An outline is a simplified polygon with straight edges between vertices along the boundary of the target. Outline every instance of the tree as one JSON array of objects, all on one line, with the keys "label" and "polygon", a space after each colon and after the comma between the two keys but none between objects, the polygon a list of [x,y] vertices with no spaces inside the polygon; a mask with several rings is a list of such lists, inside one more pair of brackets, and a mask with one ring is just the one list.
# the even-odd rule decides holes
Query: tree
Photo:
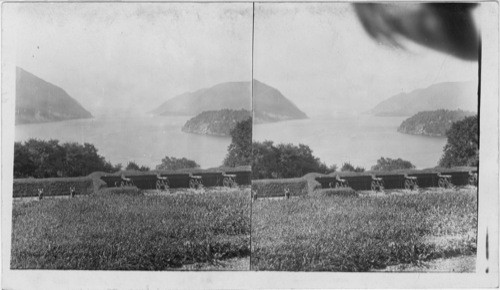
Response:
[{"label": "tree", "polygon": [[276,178],[278,177],[279,168],[278,167],[278,160],[279,154],[278,149],[274,146],[272,141],[266,141],[262,142],[253,142],[252,147],[252,173],[253,179]]},{"label": "tree", "polygon": [[53,140],[45,141],[34,139],[27,140],[24,145],[28,152],[29,158],[34,165],[34,169],[29,176],[39,178],[58,177],[67,176],[65,173],[65,153],[63,148],[59,144],[59,140]]},{"label": "tree", "polygon": [[300,144],[296,146],[292,144],[280,144],[275,146],[272,141],[265,141],[263,142],[253,142],[252,149],[253,153],[252,170],[252,175],[254,179],[271,178],[284,178],[299,177],[312,172],[327,173],[336,171],[336,164],[328,167],[317,158],[313,154],[312,150],[306,145]]},{"label": "tree", "polygon": [[291,144],[278,144],[279,157],[278,161],[280,168],[281,178],[300,177],[308,173],[313,172],[325,172],[327,169],[326,165],[320,162],[319,158],[314,157],[311,149],[306,145],[300,143],[298,147]]},{"label": "tree", "polygon": [[19,178],[23,178],[31,176],[34,176],[34,173],[37,167],[34,161],[31,157],[30,153],[27,147],[23,146],[21,142],[15,142],[14,147],[14,177]]},{"label": "tree", "polygon": [[141,166],[139,169],[139,171],[145,172],[150,171],[150,167],[145,166]]},{"label": "tree", "polygon": [[134,161],[130,161],[132,162],[129,162],[125,169],[125,170],[129,170],[134,171],[132,170],[139,171],[140,168],[139,165],[137,165]]},{"label": "tree", "polygon": [[356,168],[351,164],[348,162],[345,162],[341,168],[341,171],[344,172],[364,172],[365,170],[364,168],[360,167],[356,167]]},{"label": "tree", "polygon": [[402,169],[413,169],[416,167],[409,161],[407,161],[400,158],[396,159],[387,158],[381,157],[378,161],[377,159],[377,164],[373,166],[372,166],[371,170],[374,171],[392,171]]},{"label": "tree", "polygon": [[66,143],[62,145],[65,155],[65,160],[64,165],[65,176],[84,176],[96,171],[109,171],[105,169],[113,169],[111,168],[106,168],[106,162],[104,158],[98,154],[98,151],[93,144],[86,143],[82,146],[81,144],[75,143]]},{"label": "tree", "polygon": [[14,178],[31,177],[39,178],[56,177],[66,177],[85,176],[95,171],[113,172],[119,170],[122,166],[116,167],[106,161],[103,157],[99,155],[97,150],[92,144],[86,143],[82,145],[77,143],[65,143],[61,145],[58,140],[51,140],[47,141],[31,139],[23,143],[17,141],[14,146]]},{"label": "tree", "polygon": [[234,167],[239,166],[250,165],[252,162],[252,117],[245,120],[237,123],[231,131],[231,135],[232,139],[231,143],[228,148],[228,152],[223,162],[224,166]]},{"label": "tree", "polygon": [[195,161],[184,158],[178,158],[166,156],[166,157],[162,159],[162,163],[156,166],[157,171],[158,170],[175,170],[191,168],[198,168],[200,167]]},{"label": "tree", "polygon": [[125,169],[125,170],[136,171],[148,171],[151,169],[148,167],[144,166],[140,166],[133,161],[130,161]]},{"label": "tree", "polygon": [[478,166],[479,160],[479,140],[478,119],[478,115],[468,117],[460,121],[453,123],[450,129],[446,132],[447,138],[447,144],[445,145],[443,154],[439,162],[439,166],[445,167],[460,166]]}]

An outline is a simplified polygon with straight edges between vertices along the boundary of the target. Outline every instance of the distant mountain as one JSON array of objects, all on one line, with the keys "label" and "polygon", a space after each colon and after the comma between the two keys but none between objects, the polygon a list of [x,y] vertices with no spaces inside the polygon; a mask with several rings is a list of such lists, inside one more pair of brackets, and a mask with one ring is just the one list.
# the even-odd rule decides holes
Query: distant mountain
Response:
[{"label": "distant mountain", "polygon": [[43,80],[17,66],[16,71],[16,124],[38,123],[67,120],[71,119],[92,118],[91,113],[86,110],[74,99],[67,94],[63,89]]},{"label": "distant mountain", "polygon": [[[252,107],[251,82],[227,82],[193,92],[184,93],[166,101],[156,109],[151,112],[159,115],[184,115],[193,116],[199,114],[204,111],[214,111],[224,109],[240,110],[242,109],[250,111]],[[253,103],[256,122],[272,122],[284,120],[308,118],[307,116],[277,90],[261,82],[254,80],[254,96]]]},{"label": "distant mountain", "polygon": [[455,110],[460,109],[468,111],[477,112],[477,85],[473,82],[446,82],[432,85],[424,89],[415,90],[409,93],[402,93],[394,96],[380,103],[371,110],[370,113],[379,116],[410,116],[422,111],[427,111],[440,109]]},{"label": "distant mountain", "polygon": [[399,127],[398,132],[409,134],[442,137],[446,137],[446,131],[450,129],[452,123],[459,121],[467,117],[475,114],[475,113],[459,110],[452,111],[446,110],[438,110],[434,111],[428,111],[420,112],[413,116],[403,121]]},{"label": "distant mountain", "polygon": [[236,110],[224,109],[217,111],[205,111],[187,121],[182,129],[183,132],[199,134],[219,136],[230,136],[230,132],[238,122],[245,120],[251,117],[251,112],[246,110]]},{"label": "distant mountain", "polygon": [[254,79],[254,97],[253,101],[254,123],[263,123],[281,121],[295,119],[303,119],[307,118],[307,115],[299,109],[289,100],[285,97],[276,89]]}]

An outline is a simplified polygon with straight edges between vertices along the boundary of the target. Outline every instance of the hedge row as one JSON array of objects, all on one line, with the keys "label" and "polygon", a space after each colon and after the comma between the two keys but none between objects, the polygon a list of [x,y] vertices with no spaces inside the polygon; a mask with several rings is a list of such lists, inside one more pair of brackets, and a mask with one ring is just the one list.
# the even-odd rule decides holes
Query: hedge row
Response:
[{"label": "hedge row", "polygon": [[285,189],[288,188],[291,196],[295,196],[306,195],[308,192],[308,183],[306,179],[300,178],[294,178],[290,179],[270,179],[256,180],[252,181],[252,190],[256,193],[258,197],[276,197],[285,195]]},{"label": "hedge row", "polygon": [[[347,181],[349,186],[355,190],[370,190],[371,188],[372,176],[364,174],[366,175],[354,175],[346,176],[338,175]],[[404,174],[376,174],[376,177],[382,178],[386,189],[400,189],[404,188],[405,177]],[[439,179],[437,173],[431,172],[414,172],[407,175],[417,177],[417,182],[420,187],[437,187]],[[467,185],[469,182],[469,171],[448,171],[441,174],[451,175],[451,183],[458,186]],[[315,179],[321,184],[321,188],[328,188],[335,185],[336,180],[335,176],[319,176]]]},{"label": "hedge row", "polygon": [[[156,188],[157,177],[156,174],[138,174],[135,172],[132,174],[123,173],[125,177],[130,178],[139,189],[152,189]],[[189,187],[189,179],[190,181],[189,173],[172,173],[168,174],[159,174],[163,177],[167,177],[170,188],[185,188]],[[202,177],[204,187],[223,186],[223,177],[222,172],[202,172],[198,173],[194,172],[193,175],[200,176]],[[239,185],[251,185],[251,172],[247,171],[241,171],[233,172],[227,171],[226,174],[231,174],[236,175],[235,181]],[[121,174],[109,174],[100,177],[107,185],[109,187],[115,187],[117,183],[121,183]]]},{"label": "hedge row", "polygon": [[13,186],[13,197],[29,197],[38,196],[38,189],[43,189],[43,195],[46,196],[70,195],[70,187],[74,187],[76,195],[89,194],[94,193],[94,183],[91,177],[77,177],[75,178],[55,178],[35,179],[31,178],[27,179],[14,179]]}]

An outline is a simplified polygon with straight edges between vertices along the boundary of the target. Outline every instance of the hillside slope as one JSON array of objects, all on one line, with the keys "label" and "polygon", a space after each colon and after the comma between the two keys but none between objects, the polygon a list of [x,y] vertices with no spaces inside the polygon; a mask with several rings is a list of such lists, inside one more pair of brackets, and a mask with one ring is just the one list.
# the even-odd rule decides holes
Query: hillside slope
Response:
[{"label": "hillside slope", "polygon": [[299,109],[288,99],[284,96],[276,89],[254,79],[254,97],[253,101],[254,121],[256,123],[261,123],[272,122],[295,119],[303,119],[307,118],[307,115]]},{"label": "hillside slope", "polygon": [[16,124],[37,123],[49,122],[85,118],[92,118],[92,114],[85,109],[74,99],[70,96],[61,88],[43,80],[19,67],[16,70]]},{"label": "hillside slope", "polygon": [[251,117],[250,111],[244,110],[236,110],[225,109],[217,111],[205,111],[187,121],[182,129],[183,132],[199,134],[219,136],[230,136],[231,130],[235,127],[238,122],[245,120]]},{"label": "hillside slope", "polygon": [[398,132],[409,134],[430,136],[437,137],[446,137],[446,131],[450,129],[452,123],[459,121],[469,116],[474,115],[474,113],[460,110],[453,111],[445,110],[438,110],[434,111],[428,111],[420,112],[413,116],[403,121],[399,127]]},{"label": "hillside slope", "polygon": [[[227,82],[193,92],[185,93],[168,100],[151,112],[160,115],[183,115],[194,116],[204,111],[213,111],[225,109],[239,110],[243,109],[248,111],[252,110],[252,103],[251,82]],[[277,90],[254,79],[254,92],[253,105],[256,122],[272,122],[284,120],[298,119],[307,118],[307,116]]]},{"label": "hillside slope", "polygon": [[442,109],[451,110],[455,110],[459,109],[467,111],[477,112],[477,85],[473,82],[447,82],[432,85],[424,89],[415,90],[409,93],[402,93],[394,96],[380,103],[371,110],[370,113],[379,116],[411,116],[422,111],[428,111]]}]

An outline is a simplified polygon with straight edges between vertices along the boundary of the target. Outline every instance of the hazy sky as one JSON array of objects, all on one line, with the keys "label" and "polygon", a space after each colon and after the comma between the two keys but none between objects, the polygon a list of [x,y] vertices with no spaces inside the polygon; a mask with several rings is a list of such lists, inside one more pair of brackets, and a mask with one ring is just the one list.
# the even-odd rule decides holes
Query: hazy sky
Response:
[{"label": "hazy sky", "polygon": [[129,109],[141,111],[148,111],[155,108],[168,98],[186,92],[228,81],[251,80],[252,5],[247,3],[234,4],[152,3],[70,3],[26,3],[3,15],[17,21],[17,65],[48,81],[61,87],[93,113],[103,109]]},{"label": "hazy sky", "polygon": [[277,88],[310,116],[328,114],[335,112],[360,112],[370,109],[379,102],[401,92],[408,92],[414,89],[426,87],[436,82],[453,81],[477,81],[477,63],[460,60],[445,54],[428,49],[409,42],[404,42],[405,50],[376,43],[366,34],[349,4],[333,3],[274,3],[256,4],[255,17],[255,37],[254,78]]},{"label": "hazy sky", "polygon": [[[176,3],[26,3],[18,5],[3,16],[17,21],[17,65],[64,89],[95,115],[102,111],[129,109],[144,112],[155,108],[167,99],[179,94],[224,82],[250,80],[252,60],[252,3],[214,3],[210,4]],[[325,114],[368,110],[379,102],[395,94],[425,87],[437,82],[471,80],[477,80],[477,64],[460,60],[404,41],[406,51],[376,43],[364,32],[350,5],[339,3],[320,4],[310,3],[257,3],[255,12],[254,77],[278,89],[310,116]]]}]

